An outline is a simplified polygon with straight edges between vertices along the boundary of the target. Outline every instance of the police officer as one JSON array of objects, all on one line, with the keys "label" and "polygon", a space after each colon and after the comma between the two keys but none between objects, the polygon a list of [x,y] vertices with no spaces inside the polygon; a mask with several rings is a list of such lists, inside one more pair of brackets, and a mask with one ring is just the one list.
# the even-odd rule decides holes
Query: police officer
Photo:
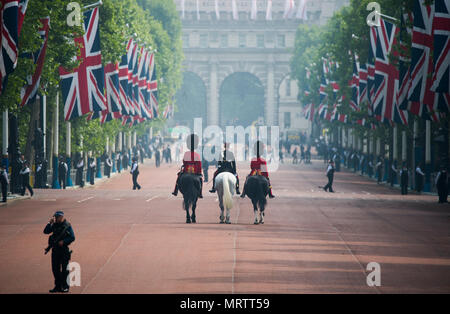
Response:
[{"label": "police officer", "polygon": [[51,247],[52,253],[52,270],[54,277],[55,287],[49,291],[50,293],[61,292],[69,292],[69,286],[67,282],[68,272],[67,267],[71,257],[71,252],[68,247],[75,239],[74,233],[71,225],[64,217],[64,213],[61,211],[57,211],[46,226],[44,230],[44,234],[52,234],[49,238],[49,247]]},{"label": "police officer", "polygon": [[118,173],[121,173],[122,165],[122,157],[121,152],[117,152],[116,159],[116,166]]},{"label": "police officer", "polygon": [[3,164],[0,168],[0,179],[2,194],[2,198],[3,196],[2,202],[6,203],[7,201],[7,189],[9,182],[8,175],[4,165]]},{"label": "police officer", "polygon": [[382,176],[383,162],[383,158],[381,157],[379,157],[376,166],[377,178],[377,182],[379,185],[382,181]]},{"label": "police officer", "polygon": [[76,185],[83,187],[84,185],[83,177],[84,165],[84,158],[83,158],[80,153],[76,167]]},{"label": "police officer", "polygon": [[31,198],[34,194],[32,187],[30,185],[30,170],[29,165],[27,161],[24,161],[22,169],[20,172],[21,179],[22,185],[22,191],[21,195],[24,196],[25,194],[26,189],[28,189],[30,193]]},{"label": "police officer", "polygon": [[408,170],[405,163],[400,171],[400,176],[401,190],[401,194],[403,195],[407,195],[408,193],[408,185],[409,177]]},{"label": "police officer", "polygon": [[93,185],[95,184],[96,167],[96,163],[95,158],[91,157],[90,160],[88,167],[89,166],[90,184]]},{"label": "police officer", "polygon": [[63,157],[61,157],[60,160],[58,168],[58,173],[59,183],[61,187],[61,188],[66,189],[67,176],[68,168],[67,163],[65,162]]},{"label": "police officer", "polygon": [[104,171],[105,177],[106,175],[109,179],[110,178],[112,167],[112,162],[111,158],[107,155],[105,159],[105,166]]},{"label": "police officer", "polygon": [[132,168],[130,172],[132,174],[133,190],[136,190],[136,187],[139,191],[141,188],[142,187],[138,184],[137,180],[139,173],[138,163],[138,159],[137,157],[133,157],[132,159],[133,163],[132,164]]},{"label": "police officer", "polygon": [[447,170],[445,166],[441,166],[440,170],[436,177],[435,182],[439,197],[439,204],[448,203],[448,191],[449,193],[448,186],[448,175]]},{"label": "police officer", "polygon": [[326,175],[328,179],[328,183],[324,188],[323,186],[324,191],[334,193],[334,191],[332,187],[334,179],[334,174],[335,170],[334,165],[334,161],[332,160],[330,160],[327,170]]},{"label": "police officer", "polygon": [[225,143],[224,145],[224,149],[223,156],[222,160],[218,162],[218,168],[214,174],[213,180],[213,184],[212,189],[208,192],[213,193],[217,192],[216,191],[215,186],[215,179],[217,175],[223,172],[229,172],[235,175],[236,179],[236,193],[240,195],[239,186],[239,178],[237,174],[236,163],[234,155],[229,149],[229,143]]},{"label": "police officer", "polygon": [[415,170],[416,174],[416,191],[419,193],[421,193],[423,188],[425,174],[422,170],[422,165],[423,164],[419,163]]}]

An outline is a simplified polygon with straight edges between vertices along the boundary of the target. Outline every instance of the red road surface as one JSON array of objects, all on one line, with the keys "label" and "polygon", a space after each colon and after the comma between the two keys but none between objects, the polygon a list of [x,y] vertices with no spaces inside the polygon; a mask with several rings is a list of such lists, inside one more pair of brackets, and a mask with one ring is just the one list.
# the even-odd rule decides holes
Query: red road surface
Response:
[{"label": "red road surface", "polygon": [[[271,175],[276,199],[269,201],[264,225],[253,226],[253,213],[249,199],[235,198],[231,225],[220,225],[217,198],[208,192],[210,185],[204,185],[204,199],[199,201],[197,213],[198,224],[185,224],[185,214],[181,207],[181,197],[170,196],[178,167],[164,165],[157,170],[150,162],[141,166],[140,184],[144,187],[139,191],[131,191],[131,175],[126,172],[94,187],[67,191],[37,190],[33,199],[14,202],[0,208],[0,293],[46,293],[53,285],[49,255],[44,256],[47,238],[42,232],[50,216],[57,210],[63,210],[74,228],[76,240],[71,247],[74,252],[71,259],[81,265],[81,286],[72,288],[70,293],[419,293],[450,292],[450,206],[437,204],[437,197],[415,195],[401,196],[398,190],[392,190],[349,172],[336,173],[335,194],[325,192],[317,187],[326,183],[323,163],[317,161],[310,165],[282,165],[279,171]],[[381,287],[368,287],[366,265],[375,261],[381,265]],[[248,165],[240,164],[241,181],[245,177]]]}]

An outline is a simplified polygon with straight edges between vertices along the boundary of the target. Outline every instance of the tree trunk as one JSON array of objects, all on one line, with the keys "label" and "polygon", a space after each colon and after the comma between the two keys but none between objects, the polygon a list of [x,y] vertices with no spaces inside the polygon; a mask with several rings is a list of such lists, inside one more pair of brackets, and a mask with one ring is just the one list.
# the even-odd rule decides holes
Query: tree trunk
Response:
[{"label": "tree trunk", "polygon": [[32,107],[32,111],[30,115],[30,120],[27,139],[25,151],[25,157],[27,161],[29,161],[30,168],[33,166],[35,157],[34,154],[35,151],[33,143],[34,139],[36,126],[37,126],[39,121],[40,115],[40,104],[37,100],[33,103]]}]

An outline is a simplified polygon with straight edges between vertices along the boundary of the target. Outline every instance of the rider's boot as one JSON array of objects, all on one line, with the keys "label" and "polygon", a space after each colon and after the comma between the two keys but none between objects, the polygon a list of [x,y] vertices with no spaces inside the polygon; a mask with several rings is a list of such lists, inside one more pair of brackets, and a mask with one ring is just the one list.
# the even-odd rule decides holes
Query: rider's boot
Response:
[{"label": "rider's boot", "polygon": [[172,195],[177,196],[178,192],[178,185],[176,184],[174,191],[173,190]]},{"label": "rider's boot", "polygon": [[200,184],[199,198],[202,199],[203,198],[202,191],[203,185],[203,181],[204,180],[200,179],[201,185]]},{"label": "rider's boot", "polygon": [[239,183],[239,179],[237,175],[236,177],[237,181],[236,186],[236,193],[237,195],[241,194],[240,190],[239,189],[240,184]]},{"label": "rider's boot", "polygon": [[211,193],[215,193],[216,192],[215,185],[215,177],[213,180],[213,185],[211,190],[208,191]]},{"label": "rider's boot", "polygon": [[272,192],[272,186],[269,186],[269,198],[274,199],[272,198],[276,198],[275,197]]}]

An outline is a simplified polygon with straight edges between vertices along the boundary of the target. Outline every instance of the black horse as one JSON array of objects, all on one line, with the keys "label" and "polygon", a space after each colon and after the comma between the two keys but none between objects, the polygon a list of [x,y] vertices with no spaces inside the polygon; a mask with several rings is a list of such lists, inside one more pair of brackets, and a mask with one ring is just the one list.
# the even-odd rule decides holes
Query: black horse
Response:
[{"label": "black horse", "polygon": [[[179,183],[180,190],[183,195],[184,199],[183,206],[186,212],[186,223],[196,223],[196,216],[195,211],[199,194],[200,193],[201,183],[199,176],[185,173],[181,175]],[[190,214],[190,208],[192,208],[192,217]]]},{"label": "black horse", "polygon": [[[264,224],[264,211],[267,204],[267,196],[269,192],[269,184],[267,179],[264,176],[257,175],[253,176],[249,176],[246,181],[244,189],[247,196],[251,199],[253,206],[254,210],[255,218],[254,224]],[[259,208],[259,221],[258,218],[258,206]]]}]

